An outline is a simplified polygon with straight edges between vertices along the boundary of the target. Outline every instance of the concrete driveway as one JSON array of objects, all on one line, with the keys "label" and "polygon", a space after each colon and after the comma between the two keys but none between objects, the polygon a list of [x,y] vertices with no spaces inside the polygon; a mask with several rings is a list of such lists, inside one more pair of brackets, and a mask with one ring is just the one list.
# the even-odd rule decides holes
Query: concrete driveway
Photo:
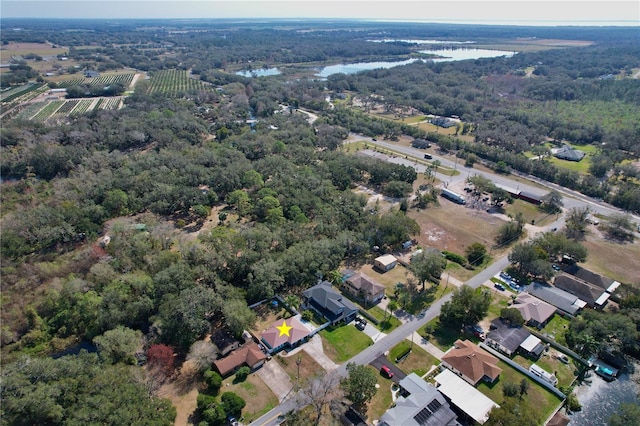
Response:
[{"label": "concrete driveway", "polygon": [[306,352],[320,365],[328,372],[334,370],[340,366],[333,362],[324,352],[320,335],[316,334],[306,343],[302,345],[302,349]]},{"label": "concrete driveway", "polygon": [[282,368],[276,360],[272,359],[266,362],[257,372],[258,375],[278,398],[279,402],[282,402],[292,389],[293,385],[288,374]]},{"label": "concrete driveway", "polygon": [[372,339],[374,343],[379,340],[387,336],[386,335],[386,334],[377,329],[376,327],[369,323],[367,323],[364,330],[361,331],[365,333],[366,334]]}]

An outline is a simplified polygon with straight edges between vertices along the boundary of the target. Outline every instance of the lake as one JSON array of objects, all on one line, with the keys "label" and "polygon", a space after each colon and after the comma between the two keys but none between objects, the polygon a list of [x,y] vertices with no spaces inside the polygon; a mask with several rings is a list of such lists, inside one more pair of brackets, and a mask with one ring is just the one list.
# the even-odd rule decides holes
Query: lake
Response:
[{"label": "lake", "polygon": [[462,48],[458,49],[425,50],[419,52],[422,53],[440,56],[436,58],[427,58],[421,59],[417,58],[400,61],[363,62],[347,64],[340,64],[324,67],[320,69],[316,76],[323,77],[327,77],[335,73],[353,74],[359,72],[382,68],[386,69],[398,66],[410,64],[420,60],[434,62],[444,62],[474,59],[500,57],[508,57],[513,56],[516,52],[510,51],[494,50],[474,48]]},{"label": "lake", "polygon": [[[609,417],[616,412],[619,405],[623,403],[631,403],[640,404],[640,398],[637,397],[640,390],[637,383],[633,380],[629,373],[624,372],[615,380],[610,383],[593,373],[591,378],[592,382],[590,386],[584,385],[575,388],[575,393],[583,407],[581,411],[573,414],[569,416],[572,424],[583,426],[600,425],[606,425]],[[640,374],[640,364],[636,364],[636,379]]]},{"label": "lake", "polygon": [[248,70],[236,72],[236,75],[240,75],[248,78],[255,77],[272,76],[279,75],[282,73],[276,68],[260,68],[262,69]]}]

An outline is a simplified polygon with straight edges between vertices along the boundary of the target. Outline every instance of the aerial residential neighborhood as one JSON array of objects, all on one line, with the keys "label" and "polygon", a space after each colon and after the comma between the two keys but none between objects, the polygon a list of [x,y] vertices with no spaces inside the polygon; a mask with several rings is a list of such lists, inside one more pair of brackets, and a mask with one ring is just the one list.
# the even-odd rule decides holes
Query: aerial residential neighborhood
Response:
[{"label": "aerial residential neighborhood", "polygon": [[640,424],[640,96],[640,51],[636,2],[561,2],[552,8],[532,2],[462,2],[445,6],[431,2],[76,2],[2,1],[0,45],[0,137],[1,421],[2,425],[314,426],[575,426]]}]

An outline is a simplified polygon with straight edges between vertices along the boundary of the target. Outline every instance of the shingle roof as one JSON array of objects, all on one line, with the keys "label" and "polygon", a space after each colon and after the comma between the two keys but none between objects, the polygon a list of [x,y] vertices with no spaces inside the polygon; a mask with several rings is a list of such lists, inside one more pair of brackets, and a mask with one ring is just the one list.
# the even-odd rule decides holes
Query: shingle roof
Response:
[{"label": "shingle roof", "polygon": [[234,351],[227,357],[214,361],[214,364],[219,373],[224,376],[231,372],[236,368],[245,364],[252,368],[260,362],[267,358],[266,356],[255,342],[251,342]]},{"label": "shingle roof", "polygon": [[535,282],[526,287],[525,291],[544,301],[549,303],[561,310],[571,315],[575,315],[576,312],[583,307],[586,303],[576,296],[558,288],[541,283]]},{"label": "shingle roof", "polygon": [[375,295],[385,290],[385,287],[375,282],[370,278],[364,274],[359,273],[355,275],[350,277],[346,281],[352,285],[355,289],[363,291],[367,295]]},{"label": "shingle roof", "polygon": [[564,290],[575,295],[586,302],[590,305],[594,305],[596,300],[600,298],[605,291],[604,289],[580,280],[572,276],[564,274],[560,274],[555,277],[554,284],[557,288]]},{"label": "shingle roof", "polygon": [[487,335],[487,340],[490,340],[499,344],[513,353],[530,334],[531,333],[522,327],[511,327],[499,318],[493,320],[491,324],[496,328]]},{"label": "shingle roof", "polygon": [[586,282],[606,290],[614,283],[614,280],[600,275],[581,267],[577,265],[572,265],[564,269],[568,273]]},{"label": "shingle roof", "polygon": [[556,311],[556,307],[533,296],[527,293],[520,293],[512,306],[512,308],[518,309],[526,322],[533,320],[541,324],[548,320]]},{"label": "shingle roof", "polygon": [[[264,331],[261,335],[261,340],[272,349],[280,346],[287,342],[292,345],[306,337],[311,331],[294,317],[286,319],[281,319],[274,322],[270,328]],[[286,326],[293,327],[288,330],[288,335],[282,333],[278,327],[281,327],[286,322]]]},{"label": "shingle roof", "polygon": [[480,348],[468,340],[457,340],[454,345],[454,348],[450,350],[442,357],[442,361],[459,371],[474,384],[481,380],[485,375],[492,380],[496,379],[503,370],[497,366],[498,359]]},{"label": "shingle roof", "polygon": [[326,311],[330,314],[332,320],[338,318],[346,312],[357,312],[357,309],[355,305],[332,288],[332,284],[327,281],[324,281],[304,291],[303,294],[306,298],[314,302],[317,307]]}]

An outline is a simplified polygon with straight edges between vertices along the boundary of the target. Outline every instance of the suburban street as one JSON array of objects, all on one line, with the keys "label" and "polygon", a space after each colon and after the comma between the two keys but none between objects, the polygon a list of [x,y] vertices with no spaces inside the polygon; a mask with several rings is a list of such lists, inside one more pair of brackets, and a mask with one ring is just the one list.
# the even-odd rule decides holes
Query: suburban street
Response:
[{"label": "suburban street", "polygon": [[[450,156],[433,155],[433,160],[439,160],[442,165],[460,171],[457,176],[449,176],[438,173],[434,173],[442,182],[459,183],[467,179],[470,174],[477,174],[482,175],[496,183],[542,195],[553,189],[563,194],[564,209],[587,206],[595,213],[607,215],[623,212],[612,206],[554,184],[533,179],[539,184],[549,189],[544,190],[536,186],[513,181],[509,175],[498,175],[474,169],[465,168],[461,162]],[[451,299],[452,294],[450,293],[436,301],[426,310],[421,318],[413,317],[384,337],[378,340],[366,349],[338,367],[335,371],[341,377],[347,376],[346,365],[350,362],[358,364],[367,365],[402,341],[439,315],[443,304]],[[423,159],[424,150],[401,146],[390,142],[374,141],[370,138],[362,135],[351,134],[349,140],[361,140],[380,147],[392,150],[408,158],[400,156],[388,157],[388,161],[414,167],[420,173],[424,172],[427,166],[416,162],[415,159]],[[281,423],[283,417],[288,411],[297,408],[292,393],[288,399],[255,421],[251,425],[275,426]],[[491,278],[509,265],[508,254],[494,262],[465,283],[472,288],[478,288]],[[560,214],[557,220],[543,229],[561,228],[564,224],[564,218]],[[632,216],[633,220],[640,224],[640,217]],[[533,177],[526,176],[530,181]]]}]

